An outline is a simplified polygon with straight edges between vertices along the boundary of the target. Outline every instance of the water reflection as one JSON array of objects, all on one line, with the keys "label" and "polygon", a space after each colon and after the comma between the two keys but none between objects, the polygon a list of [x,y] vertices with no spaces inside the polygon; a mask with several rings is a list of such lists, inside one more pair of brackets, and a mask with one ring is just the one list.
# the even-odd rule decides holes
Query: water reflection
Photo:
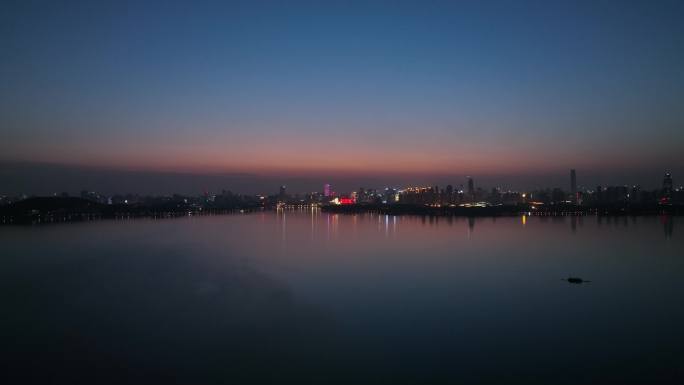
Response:
[{"label": "water reflection", "polygon": [[[338,370],[328,355],[320,357],[319,352],[331,346],[344,347],[329,315],[317,307],[297,302],[287,285],[257,271],[243,260],[226,261],[220,265],[196,263],[193,250],[165,250],[138,245],[134,248],[110,246],[110,251],[101,250],[97,263],[84,263],[78,260],[15,273],[15,282],[32,282],[31,286],[16,286],[4,281],[2,295],[3,304],[13,309],[12,317],[1,320],[3,329],[13,331],[10,339],[3,338],[3,350],[12,352],[12,361],[21,374],[15,380],[25,383],[215,383],[230,379],[239,383],[272,382],[272,370],[291,378],[310,375],[309,369],[286,365],[285,354],[291,359],[306,360],[316,373]],[[134,261],[121,257],[124,253],[143,257]]]},{"label": "water reflection", "polygon": [[[684,238],[672,230],[679,217],[540,217],[534,216],[486,218],[396,216],[372,214],[344,215],[288,209],[249,215],[198,217],[160,221],[141,220],[2,229],[3,267],[0,271],[0,298],[6,311],[0,319],[1,347],[7,366],[17,368],[22,383],[275,383],[386,383],[397,384],[436,383],[683,383],[679,366],[684,357],[684,309],[681,304]],[[572,275],[589,278],[592,285],[569,285],[560,279]]]},{"label": "water reflection", "polygon": [[[275,213],[281,228],[279,233],[283,241],[287,241],[287,224],[288,210],[291,215],[297,212],[305,212],[310,218],[310,240],[316,239],[321,222],[325,222],[327,239],[334,239],[339,236],[340,218],[345,217],[351,218],[350,226],[356,238],[362,222],[375,217],[378,225],[378,231],[388,238],[396,236],[403,219],[409,222],[419,220],[423,226],[439,226],[441,221],[445,222],[450,228],[456,222],[465,221],[467,225],[467,236],[471,236],[475,228],[476,217],[456,217],[450,216],[442,217],[429,215],[412,217],[395,216],[386,214],[334,214],[322,212],[317,208],[312,209],[306,208],[299,208],[295,209],[280,209]],[[571,233],[575,233],[584,226],[586,216],[577,215],[538,216],[523,214],[519,217],[521,226],[526,227],[531,220],[545,224],[549,223],[558,224],[563,224],[569,221]],[[623,227],[636,226],[640,218],[649,218],[647,217],[625,216],[608,216],[594,215],[595,225],[600,228],[604,224],[613,227],[618,226]],[[673,235],[674,223],[671,216],[660,216],[663,225],[666,237],[669,238]],[[492,223],[496,223],[497,217],[488,218]]]},{"label": "water reflection", "polygon": [[664,232],[667,239],[671,239],[673,235],[674,225],[674,221],[672,217],[672,216],[667,215],[663,215],[662,217],[661,215],[661,221],[663,224]]}]

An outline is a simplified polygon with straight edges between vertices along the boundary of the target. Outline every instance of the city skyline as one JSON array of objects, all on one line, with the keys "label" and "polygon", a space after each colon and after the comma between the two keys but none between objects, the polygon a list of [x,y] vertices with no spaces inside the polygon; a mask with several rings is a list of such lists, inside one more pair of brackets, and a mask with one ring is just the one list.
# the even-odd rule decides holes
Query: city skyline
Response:
[{"label": "city skyline", "polygon": [[[0,188],[0,195],[50,195],[63,192],[75,194],[85,189],[111,194],[133,193],[146,195],[195,194],[207,192],[217,192],[227,189],[240,194],[262,194],[271,192],[277,185],[288,185],[291,192],[304,193],[321,190],[320,185],[325,182],[342,191],[354,191],[361,186],[372,188],[390,187],[447,185],[460,186],[467,189],[469,175],[436,175],[429,173],[414,175],[360,175],[340,176],[333,173],[326,175],[260,175],[243,173],[239,174],[211,174],[137,171],[16,162],[0,163],[0,172],[5,182]],[[572,192],[571,182],[567,180],[567,171],[560,170],[554,174],[533,176],[509,175],[476,175],[480,187],[517,191],[528,191],[559,187]],[[576,187],[591,189],[597,186],[638,186],[644,189],[661,188],[662,174],[680,175],[667,169],[635,175],[631,173],[603,175],[592,174],[591,170],[583,171]]]},{"label": "city skyline", "polygon": [[201,194],[146,195],[133,193],[112,195],[85,189],[75,197],[67,192],[55,193],[48,197],[23,195],[13,197],[0,195],[0,224],[25,223],[46,223],[75,220],[126,217],[167,217],[191,215],[241,213],[269,210],[307,210],[349,214],[364,213],[382,213],[390,215],[486,216],[523,216],[535,216],[630,215],[680,215],[684,200],[684,187],[676,185],[672,173],[664,173],[660,187],[656,189],[645,189],[638,185],[599,186],[587,188],[577,184],[577,171],[571,168],[567,188],[556,187],[531,190],[508,190],[498,187],[488,188],[477,185],[473,176],[467,176],[464,184],[440,186],[436,185],[388,186],[384,188],[362,187],[346,191],[337,189],[329,183],[323,183],[317,191],[294,192],[285,185],[280,185],[276,193],[242,194],[226,189],[217,192],[206,190]]},{"label": "city skyline", "polygon": [[[330,183],[330,178],[313,178],[305,183],[312,188],[301,189],[302,180],[295,180],[294,187],[289,179],[282,179],[276,193],[271,180],[265,179],[258,182],[263,185],[260,189],[254,189],[255,176],[245,175],[236,175],[232,177],[244,178],[253,190],[246,192],[225,182],[226,175],[214,176],[217,181],[200,180],[198,175],[187,174],[186,177],[194,178],[195,185],[203,185],[203,189],[179,190],[170,190],[163,192],[156,190],[150,191],[143,189],[125,191],[96,188],[99,184],[90,182],[78,189],[64,189],[52,188],[60,184],[50,185],[51,189],[49,193],[32,192],[25,190],[20,193],[4,193],[0,190],[0,198],[10,198],[46,195],[76,196],[83,193],[111,196],[133,195],[138,196],[157,196],[186,195],[191,196],[224,194],[228,192],[232,194],[276,197],[283,200],[296,197],[305,197],[316,193],[321,198],[350,197],[358,193],[387,190],[394,190],[398,192],[405,192],[413,189],[432,190],[439,194],[460,194],[462,199],[475,201],[476,192],[481,195],[496,191],[501,194],[510,193],[521,194],[533,192],[542,192],[561,191],[567,194],[568,203],[581,204],[581,196],[586,193],[593,194],[607,188],[622,188],[634,192],[649,191],[653,192],[676,191],[683,191],[684,185],[674,180],[671,172],[665,172],[659,182],[648,185],[642,185],[638,183],[603,183],[591,184],[590,182],[578,183],[577,169],[570,169],[566,183],[539,185],[532,187],[514,187],[501,183],[477,184],[472,176],[452,177],[445,182],[429,181],[425,183],[380,183],[376,180],[371,181],[363,179],[338,185]],[[83,179],[77,176],[70,181],[83,184]],[[166,188],[176,185],[173,180],[166,180]],[[220,183],[219,187],[208,187],[212,183]],[[139,178],[150,177],[145,174],[138,174]],[[147,182],[156,183],[159,181],[153,180]],[[318,188],[311,187],[318,183]]]}]

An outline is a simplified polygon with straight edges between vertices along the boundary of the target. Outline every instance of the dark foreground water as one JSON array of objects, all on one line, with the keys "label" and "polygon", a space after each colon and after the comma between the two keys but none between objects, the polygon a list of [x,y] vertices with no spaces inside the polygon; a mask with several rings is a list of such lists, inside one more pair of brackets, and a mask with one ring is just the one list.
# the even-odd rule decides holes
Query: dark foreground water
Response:
[{"label": "dark foreground water", "polygon": [[[0,228],[1,264],[0,272],[2,383],[269,384],[386,384],[481,383],[504,384],[623,384],[684,383],[684,221],[680,218],[651,217],[627,218],[441,218],[331,215],[314,210],[156,220],[104,221],[89,223]],[[593,282],[576,286],[560,279],[573,274]]]}]

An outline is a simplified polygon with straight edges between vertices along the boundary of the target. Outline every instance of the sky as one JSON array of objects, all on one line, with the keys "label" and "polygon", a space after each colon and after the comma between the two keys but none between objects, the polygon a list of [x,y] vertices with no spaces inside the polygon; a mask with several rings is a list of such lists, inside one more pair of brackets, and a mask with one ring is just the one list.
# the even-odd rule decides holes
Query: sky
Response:
[{"label": "sky", "polygon": [[[463,183],[466,174],[485,182],[521,188],[566,183],[569,168],[578,168],[578,181],[591,187],[599,183],[658,185],[665,171],[684,176],[684,1],[517,1],[268,2],[8,1],[0,14],[0,133],[0,193],[34,190],[111,187],[134,192],[138,185],[119,175],[168,175],[167,190],[198,191],[206,187],[188,175],[223,176],[227,188],[246,192],[263,188],[242,176],[277,183],[291,181],[303,192],[329,181],[350,189],[364,183]],[[59,186],[66,172],[76,176],[69,185]],[[102,181],[88,185],[93,175]]]}]

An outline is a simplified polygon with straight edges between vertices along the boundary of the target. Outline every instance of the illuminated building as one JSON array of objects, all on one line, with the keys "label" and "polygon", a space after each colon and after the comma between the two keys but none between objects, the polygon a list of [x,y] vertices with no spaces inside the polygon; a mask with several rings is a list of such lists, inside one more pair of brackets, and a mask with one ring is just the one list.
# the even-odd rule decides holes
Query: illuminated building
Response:
[{"label": "illuminated building", "polygon": [[662,184],[662,194],[661,203],[670,203],[672,198],[673,186],[673,181],[670,173],[666,173]]},{"label": "illuminated building", "polygon": [[669,195],[672,193],[673,187],[673,180],[670,173],[666,173],[662,185],[664,194]]},{"label": "illuminated building", "polygon": [[331,194],[331,188],[330,184],[324,184],[323,191],[324,198],[325,197],[329,197]]},{"label": "illuminated building", "polygon": [[357,203],[355,202],[357,201],[353,198],[347,197],[336,197],[331,200],[330,201],[331,204],[336,205],[349,205]]}]

